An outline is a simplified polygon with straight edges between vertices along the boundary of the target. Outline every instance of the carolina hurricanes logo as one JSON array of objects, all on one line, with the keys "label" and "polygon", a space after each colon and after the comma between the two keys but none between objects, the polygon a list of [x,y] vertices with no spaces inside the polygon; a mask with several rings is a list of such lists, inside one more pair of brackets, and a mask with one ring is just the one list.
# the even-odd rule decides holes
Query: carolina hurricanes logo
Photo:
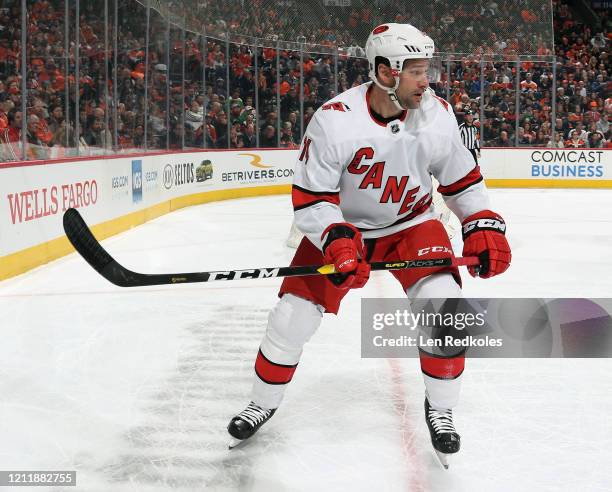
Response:
[{"label": "carolina hurricanes logo", "polygon": [[333,102],[335,103],[330,103],[322,105],[322,110],[330,110],[330,109],[343,112],[347,111],[351,111],[350,107],[345,103],[341,102]]},{"label": "carolina hurricanes logo", "polygon": [[262,168],[270,168],[274,166],[266,165],[261,163],[262,159],[260,155],[248,153],[241,153],[240,156],[248,156],[252,158],[250,164],[255,167]]}]

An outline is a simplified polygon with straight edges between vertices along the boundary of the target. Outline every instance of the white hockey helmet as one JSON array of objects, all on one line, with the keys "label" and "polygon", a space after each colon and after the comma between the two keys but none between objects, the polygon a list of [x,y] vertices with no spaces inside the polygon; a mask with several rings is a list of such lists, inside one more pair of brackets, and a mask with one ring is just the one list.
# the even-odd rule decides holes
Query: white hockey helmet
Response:
[{"label": "white hockey helmet", "polygon": [[[399,85],[399,75],[406,59],[427,59],[431,60],[428,76],[430,82],[438,82],[440,75],[440,62],[438,57],[434,55],[435,47],[433,40],[428,36],[415,27],[409,24],[387,23],[378,26],[371,31],[365,46],[365,50],[369,66],[369,76],[380,88],[388,92],[391,99],[398,108],[405,109],[400,105],[395,93]],[[376,75],[377,65],[382,62],[388,63],[396,80],[395,87],[391,88],[385,87],[379,82]]]}]

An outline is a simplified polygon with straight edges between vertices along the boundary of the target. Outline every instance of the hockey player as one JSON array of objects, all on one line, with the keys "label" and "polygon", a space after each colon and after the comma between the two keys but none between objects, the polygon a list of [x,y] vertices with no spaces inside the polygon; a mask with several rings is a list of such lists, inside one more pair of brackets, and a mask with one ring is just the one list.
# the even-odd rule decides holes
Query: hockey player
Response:
[{"label": "hockey player", "polygon": [[[429,89],[428,74],[434,54],[434,42],[412,25],[391,23],[375,27],[365,44],[371,81],[351,89],[332,99],[317,110],[304,136],[297,160],[292,195],[296,224],[305,235],[294,256],[292,265],[334,264],[338,274],[286,278],[279,291],[280,299],[269,315],[267,330],[257,355],[251,401],[247,408],[231,419],[227,430],[235,439],[230,447],[252,436],[276,411],[299,362],[303,347],[319,326],[324,313],[337,313],[342,299],[350,289],[362,288],[370,277],[369,261],[440,258],[440,250],[452,256],[452,247],[444,228],[432,208],[432,175],[437,179],[448,206],[463,222],[463,256],[480,256],[482,268],[469,267],[470,275],[489,278],[508,269],[511,257],[503,219],[491,210],[483,179],[469,152],[462,144],[452,108]],[[464,357],[439,358],[420,351],[420,359],[425,385],[425,416],[434,447],[445,467],[447,456],[460,450],[460,438],[453,424],[452,410],[458,402],[461,376],[464,366]],[[461,297],[461,281],[457,267],[392,271],[409,298],[430,297]]]}]

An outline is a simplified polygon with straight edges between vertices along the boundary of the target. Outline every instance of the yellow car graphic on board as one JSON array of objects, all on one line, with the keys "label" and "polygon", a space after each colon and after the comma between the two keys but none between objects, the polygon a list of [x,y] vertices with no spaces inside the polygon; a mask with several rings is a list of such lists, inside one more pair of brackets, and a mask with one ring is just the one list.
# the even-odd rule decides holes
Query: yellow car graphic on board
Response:
[{"label": "yellow car graphic on board", "polygon": [[213,168],[212,164],[210,160],[207,159],[202,161],[202,162],[196,169],[196,182],[202,182],[213,177]]}]

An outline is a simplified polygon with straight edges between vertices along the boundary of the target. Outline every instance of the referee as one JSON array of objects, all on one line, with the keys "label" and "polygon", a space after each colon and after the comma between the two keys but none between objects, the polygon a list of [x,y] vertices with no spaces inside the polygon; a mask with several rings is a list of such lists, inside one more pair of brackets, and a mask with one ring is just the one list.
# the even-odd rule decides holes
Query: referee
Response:
[{"label": "referee", "polygon": [[469,150],[473,157],[476,164],[478,164],[477,157],[480,157],[480,152],[478,130],[473,123],[474,113],[470,110],[466,110],[464,117],[464,122],[459,125],[459,129],[463,145]]}]

